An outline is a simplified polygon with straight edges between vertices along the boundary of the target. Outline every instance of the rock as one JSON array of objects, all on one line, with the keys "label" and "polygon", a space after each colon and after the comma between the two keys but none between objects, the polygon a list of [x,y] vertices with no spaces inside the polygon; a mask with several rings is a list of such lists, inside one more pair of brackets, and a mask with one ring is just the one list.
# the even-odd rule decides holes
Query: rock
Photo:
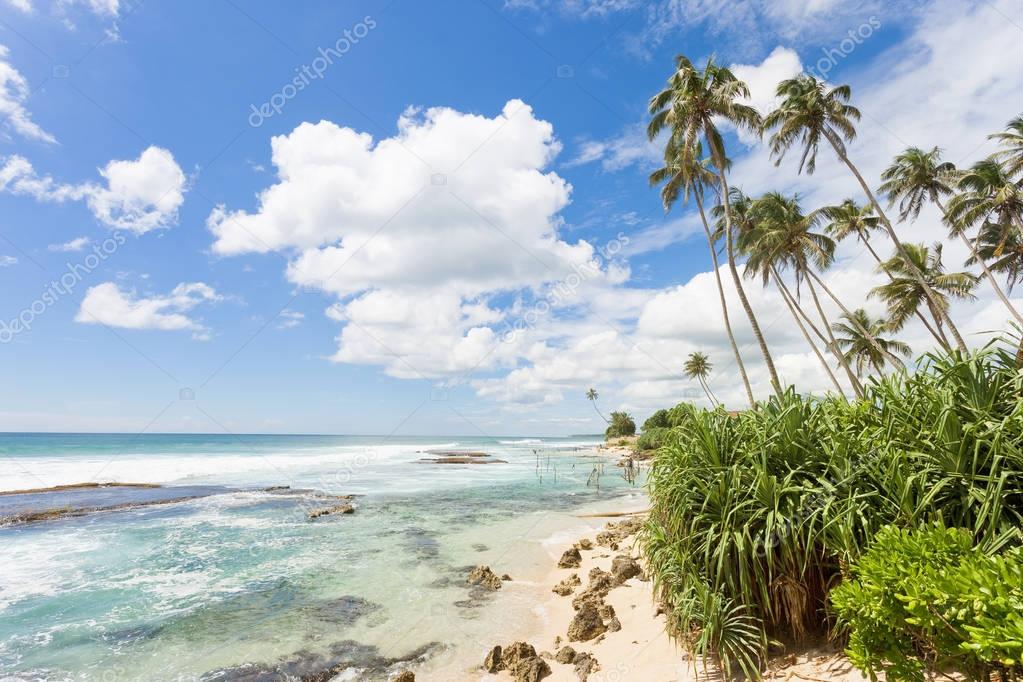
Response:
[{"label": "rock", "polygon": [[617,549],[617,536],[615,532],[607,530],[606,531],[602,531],[597,534],[596,539],[597,544],[601,546],[611,547],[613,545],[612,549]]},{"label": "rock", "polygon": [[575,659],[575,664],[574,668],[577,675],[581,681],[585,682],[589,675],[600,670],[598,660],[588,653],[581,653]]},{"label": "rock", "polygon": [[573,574],[559,582],[552,590],[555,593],[561,596],[566,596],[572,593],[575,587],[581,586],[581,581],[578,574]]},{"label": "rock", "polygon": [[513,671],[520,663],[529,659],[538,657],[534,647],[524,642],[516,642],[505,648],[502,652],[501,659],[503,668]]},{"label": "rock", "polygon": [[555,659],[558,663],[565,664],[573,664],[577,655],[574,649],[570,646],[563,646],[557,653]]},{"label": "rock", "polygon": [[604,633],[606,629],[596,606],[591,603],[585,603],[578,609],[569,626],[567,634],[569,641],[588,641]]},{"label": "rock", "polygon": [[400,673],[394,678],[393,682],[415,682],[415,676],[413,672],[408,670],[405,670]]},{"label": "rock", "polygon": [[612,562],[611,571],[616,585],[620,585],[629,579],[640,575],[642,571],[640,564],[634,557],[623,554],[615,557]]},{"label": "rock", "polygon": [[312,511],[308,515],[308,519],[313,520],[323,516],[339,514],[349,514],[354,513],[354,506],[350,504],[347,503],[336,506]]},{"label": "rock", "polygon": [[544,678],[549,676],[553,673],[548,663],[540,657],[534,657],[520,662],[511,672],[516,682],[538,682]]},{"label": "rock", "polygon": [[609,604],[602,604],[598,607],[598,611],[602,619],[607,620],[614,618],[616,614],[614,608]]},{"label": "rock", "polygon": [[593,542],[587,538],[582,538],[577,544],[578,548],[582,550],[591,550],[593,547]]},{"label": "rock", "polygon": [[619,620],[616,616],[612,616],[607,625],[607,630],[610,632],[619,632],[622,628],[621,624]]},{"label": "rock", "polygon": [[503,668],[502,655],[502,646],[497,645],[488,653],[485,659],[483,667],[489,673],[496,673]]},{"label": "rock", "polygon": [[512,577],[508,574],[504,574],[500,577],[502,581],[512,581]]},{"label": "rock", "polygon": [[598,568],[595,568],[590,571],[589,578],[590,582],[585,590],[577,595],[573,600],[573,607],[578,609],[585,603],[591,603],[598,606],[614,585],[611,574]]},{"label": "rock", "polygon": [[560,649],[562,640],[560,635],[557,635],[554,640],[554,648],[556,649]]},{"label": "rock", "polygon": [[582,558],[579,549],[573,547],[572,549],[566,550],[559,561],[558,566],[560,568],[576,568],[580,566]]},{"label": "rock", "polygon": [[487,566],[480,565],[472,569],[467,578],[466,582],[473,585],[478,585],[493,590],[501,589],[502,580]]}]

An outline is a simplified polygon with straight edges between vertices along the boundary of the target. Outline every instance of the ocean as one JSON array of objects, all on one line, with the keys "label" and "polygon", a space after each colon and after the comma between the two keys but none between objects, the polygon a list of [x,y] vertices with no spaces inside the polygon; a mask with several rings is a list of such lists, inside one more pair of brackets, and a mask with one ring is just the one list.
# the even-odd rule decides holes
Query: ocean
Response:
[{"label": "ocean", "polygon": [[[338,679],[382,679],[411,666],[422,679],[473,679],[472,662],[537,624],[538,580],[549,570],[553,543],[596,526],[586,513],[642,501],[641,481],[628,481],[609,459],[592,455],[596,437],[552,438],[384,437],[244,435],[0,434],[0,491],[31,490],[86,482],[150,484],[0,496],[0,519],[47,511],[53,518],[0,526],[0,672],[14,679],[191,680],[278,679],[333,675]],[[477,563],[514,578],[495,593],[469,588],[464,577]],[[485,453],[486,464],[441,464],[430,462],[450,451]],[[334,496],[350,496],[356,512],[309,519],[309,512],[346,503]]]}]

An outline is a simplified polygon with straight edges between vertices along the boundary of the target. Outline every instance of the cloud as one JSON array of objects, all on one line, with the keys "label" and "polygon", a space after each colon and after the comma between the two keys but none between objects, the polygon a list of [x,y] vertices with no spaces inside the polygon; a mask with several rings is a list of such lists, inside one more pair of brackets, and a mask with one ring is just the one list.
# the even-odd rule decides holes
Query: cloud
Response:
[{"label": "cloud", "polygon": [[32,13],[33,8],[30,0],[5,0],[6,4],[7,4],[15,9],[24,13]]},{"label": "cloud", "polygon": [[279,322],[277,326],[280,329],[286,329],[295,327],[299,325],[305,317],[304,313],[290,310],[283,310],[278,315]]},{"label": "cloud", "polygon": [[133,290],[123,290],[115,282],[105,282],[88,289],[75,319],[78,323],[99,324],[129,329],[189,330],[193,332],[193,338],[204,340],[208,338],[208,329],[185,314],[201,303],[217,302],[224,299],[213,288],[203,282],[179,283],[168,295],[140,296]]},{"label": "cloud", "polygon": [[566,168],[599,162],[604,170],[614,172],[636,165],[645,170],[651,170],[661,164],[663,156],[663,140],[657,140],[653,142],[648,140],[644,123],[639,123],[625,128],[620,134],[603,140],[584,140],[581,144],[576,156],[564,164]]},{"label": "cloud", "polygon": [[14,265],[19,262],[17,258],[9,255],[0,255],[0,267],[9,267]]},{"label": "cloud", "polygon": [[[778,101],[776,91],[778,84],[782,81],[800,74],[803,70],[799,56],[793,49],[777,46],[760,64],[733,64],[730,68],[736,76],[747,84],[751,96],[744,102],[757,110],[761,115],[765,115],[777,107]],[[739,140],[750,146],[760,140],[759,136],[744,130],[738,130]]]},{"label": "cloud", "polygon": [[69,184],[58,182],[48,175],[39,175],[29,161],[23,157],[15,155],[0,159],[0,192],[30,196],[41,202],[85,201],[97,220],[108,227],[127,230],[140,234],[159,228],[169,227],[177,222],[177,211],[183,202],[187,179],[170,152],[160,147],[150,146],[135,160],[113,160],[98,171],[106,185],[94,183]]},{"label": "cloud", "polygon": [[56,142],[56,138],[33,121],[29,112],[25,107],[25,103],[31,92],[27,81],[21,73],[13,67],[7,58],[10,50],[5,46],[0,44],[0,117],[4,122],[6,126],[24,138],[52,144]]},{"label": "cloud", "polygon": [[528,298],[586,266],[594,272],[587,286],[621,275],[601,262],[593,246],[582,240],[571,244],[559,238],[560,212],[569,202],[571,186],[547,168],[561,148],[549,123],[536,118],[528,104],[512,99],[493,118],[444,108],[408,111],[399,119],[397,135],[383,139],[326,121],[301,124],[289,134],[272,138],[271,147],[277,182],[261,191],[256,211],[216,208],[206,222],[215,239],[212,250],[223,255],[281,250],[288,254],[287,280],[301,286],[321,290],[340,298],[329,315],[343,324],[334,361],[379,364],[392,376],[440,377],[514,362],[515,346],[500,343],[498,324],[510,310],[490,308],[487,301],[501,293],[518,292]]},{"label": "cloud", "polygon": [[73,252],[80,251],[90,243],[90,240],[86,237],[77,237],[67,242],[59,244],[52,244],[48,245],[47,250],[54,252]]}]

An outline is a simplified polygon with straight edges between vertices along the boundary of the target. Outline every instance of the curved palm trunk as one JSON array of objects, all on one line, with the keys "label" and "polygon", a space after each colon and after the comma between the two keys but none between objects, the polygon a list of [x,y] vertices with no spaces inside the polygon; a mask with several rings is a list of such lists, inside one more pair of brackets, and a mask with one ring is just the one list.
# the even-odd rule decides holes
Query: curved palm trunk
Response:
[{"label": "curved palm trunk", "polygon": [[791,300],[787,289],[781,282],[776,271],[771,268],[775,283],[782,295],[804,338],[824,368],[828,376],[840,395],[845,396],[844,390],[838,381],[827,362],[815,344],[810,337],[800,318],[800,314],[796,310],[798,306]]},{"label": "curved palm trunk", "polygon": [[603,415],[599,410],[596,405],[595,401],[591,401],[593,405],[595,410],[600,418],[606,422],[606,423],[610,424],[610,423]]},{"label": "curved palm trunk", "polygon": [[[928,331],[946,351],[951,351],[951,346],[946,337],[942,334],[940,335],[931,325],[923,314],[918,309],[913,313],[920,321]],[[864,238],[862,234],[857,236],[874,258],[877,263],[889,278],[889,279],[894,280],[893,276],[883,264],[882,260],[870,244],[868,239]]]},{"label": "curved palm trunk", "polygon": [[[979,253],[976,247],[976,242],[968,239],[963,231],[959,231],[959,237],[969,250],[972,256],[980,266],[985,276],[991,285],[997,296],[1009,311],[1019,325],[1023,328],[1023,315],[1014,307]],[[935,203],[941,211],[947,222],[947,212],[942,202],[936,198]]]},{"label": "curved palm trunk", "polygon": [[719,271],[719,264],[712,234],[705,213],[701,196],[696,192],[695,197],[705,232],[711,257],[722,310],[723,320],[736,363],[740,373],[750,406],[754,407],[755,403],[747,373],[731,327],[726,299]]},{"label": "curved palm trunk", "polygon": [[848,359],[839,346],[831,328],[831,324],[824,311],[812,281],[807,280],[807,285],[816,309],[823,323],[827,340],[826,346],[831,350],[838,360],[853,387],[857,397],[862,398],[865,394],[861,383],[857,375],[849,365]]},{"label": "curved palm trunk", "polygon": [[905,365],[902,360],[888,351],[879,344],[874,336],[866,329],[860,325],[852,314],[816,273],[811,270],[808,273],[812,279],[818,283],[824,291],[828,294],[829,298],[835,302],[849,320],[856,328],[864,336],[874,349],[889,359],[893,366],[904,369]]},{"label": "curved palm trunk", "polygon": [[920,284],[931,304],[931,309],[937,313],[936,321],[943,318],[953,336],[960,351],[964,354],[968,354],[968,349],[962,337],[947,311],[941,309],[937,302],[937,297],[920,270],[913,264],[904,246],[896,233],[892,224],[884,212],[872,191],[846,153],[844,145],[834,132],[830,130],[825,130],[824,134],[840,159],[846,165],[856,178],[885,227],[888,234],[898,252],[906,262],[913,277]]},{"label": "curved palm trunk", "polygon": [[783,391],[773,360],[755,315],[743,288],[735,263],[734,252],[734,241],[732,231],[732,222],[728,183],[723,168],[723,163],[716,163],[722,194],[721,200],[724,210],[726,225],[726,250],[729,269],[741,303],[749,320],[755,337],[758,343],[770,376],[771,383],[777,395],[781,396]]},{"label": "curved palm trunk", "polygon": [[708,385],[702,375],[698,376],[699,382],[710,402],[712,407],[717,405],[717,401],[710,390]]}]

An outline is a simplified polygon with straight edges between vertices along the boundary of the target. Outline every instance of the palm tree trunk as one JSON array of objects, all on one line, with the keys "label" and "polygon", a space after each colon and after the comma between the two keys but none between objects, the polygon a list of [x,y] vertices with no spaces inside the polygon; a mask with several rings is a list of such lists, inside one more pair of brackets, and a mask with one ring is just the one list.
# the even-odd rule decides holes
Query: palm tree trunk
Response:
[{"label": "palm tree trunk", "polygon": [[600,418],[606,422],[606,423],[610,424],[610,423],[602,414],[597,407],[595,401],[591,401],[593,405],[595,410]]},{"label": "palm tree trunk", "polygon": [[726,226],[726,250],[729,269],[741,303],[750,322],[753,333],[758,343],[770,376],[771,383],[777,395],[781,396],[783,392],[773,360],[755,315],[743,288],[739,274],[735,265],[731,210],[729,198],[729,188],[723,168],[724,161],[716,163],[722,194],[721,200],[724,211]]},{"label": "palm tree trunk", "polygon": [[776,271],[772,270],[772,272],[776,285],[781,293],[803,336],[824,368],[828,376],[840,395],[845,396],[844,391],[831,369],[829,365],[815,344],[810,337],[796,310],[796,306],[792,300],[790,300],[787,290],[781,282]]},{"label": "palm tree trunk", "polygon": [[695,197],[705,232],[711,256],[722,312],[724,324],[739,372],[741,376],[750,406],[754,407],[755,403],[751,387],[741,355],[731,327],[727,304],[719,269],[718,259],[713,237],[706,217],[701,196],[697,191]]},{"label": "palm tree trunk", "polygon": [[[976,243],[967,238],[963,231],[958,231],[959,236],[970,252],[973,258],[977,261],[996,294],[1015,319],[1018,324],[1023,328],[1023,315],[1014,307],[979,253],[976,247]],[[943,204],[939,199],[935,198],[935,202],[941,211],[947,222],[947,213]]]},{"label": "palm tree trunk", "polygon": [[846,153],[844,145],[833,131],[827,129],[823,132],[838,156],[854,175],[864,191],[885,227],[888,234],[898,252],[905,261],[914,278],[921,286],[932,305],[932,309],[938,314],[938,319],[943,317],[955,339],[959,350],[964,354],[968,353],[968,349],[962,337],[947,311],[940,308],[935,294],[923,275],[910,259],[908,253],[896,233],[892,224],[884,212],[872,191]]},{"label": "palm tree trunk", "polygon": [[845,355],[841,350],[833,333],[830,322],[827,317],[819,300],[816,290],[811,280],[807,280],[807,284],[813,301],[818,314],[821,318],[827,337],[827,346],[837,358],[853,387],[857,397],[862,398],[865,394],[861,383],[856,374],[849,365],[848,360]]},{"label": "palm tree trunk", "polygon": [[[927,320],[925,316],[918,309],[913,312],[920,321],[931,334],[946,351],[951,351],[951,346],[943,334],[939,335]],[[860,235],[860,239],[874,258],[877,263],[889,278],[894,281],[894,278],[888,269],[884,267],[883,261],[869,243],[869,240]]]},{"label": "palm tree trunk", "polygon": [[698,376],[698,380],[710,402],[712,407],[716,406],[717,402],[713,396],[708,386],[705,381],[703,375]]},{"label": "palm tree trunk", "polygon": [[871,333],[860,325],[852,314],[816,273],[809,269],[808,273],[813,280],[817,282],[828,295],[839,307],[847,318],[875,349],[890,360],[894,366],[904,369],[905,365],[899,358],[882,347]]}]

